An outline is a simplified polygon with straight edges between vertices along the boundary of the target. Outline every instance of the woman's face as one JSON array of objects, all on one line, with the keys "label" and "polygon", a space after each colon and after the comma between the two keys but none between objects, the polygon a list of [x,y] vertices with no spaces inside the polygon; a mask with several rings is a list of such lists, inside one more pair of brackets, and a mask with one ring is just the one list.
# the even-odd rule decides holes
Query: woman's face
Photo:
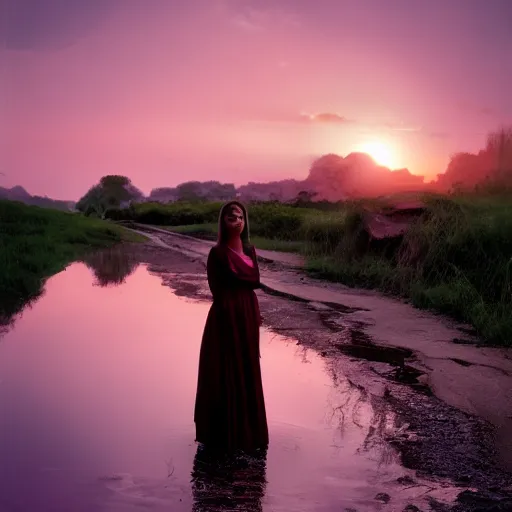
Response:
[{"label": "woman's face", "polygon": [[229,208],[225,215],[224,219],[225,225],[228,231],[232,235],[240,235],[244,228],[245,224],[243,212],[241,208],[235,205]]}]

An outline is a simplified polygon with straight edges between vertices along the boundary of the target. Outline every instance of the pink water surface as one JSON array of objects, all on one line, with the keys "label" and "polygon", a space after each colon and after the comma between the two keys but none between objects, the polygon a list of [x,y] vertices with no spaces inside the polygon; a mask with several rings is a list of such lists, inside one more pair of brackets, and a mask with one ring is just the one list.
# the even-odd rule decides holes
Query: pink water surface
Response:
[{"label": "pink water surface", "polygon": [[[157,510],[173,511],[208,510],[190,475],[198,446],[194,441],[193,411],[200,340],[209,304],[178,297],[144,266],[140,266],[119,286],[98,287],[90,270],[79,262],[47,281],[45,295],[22,315],[0,341],[0,511],[108,511]],[[350,506],[360,510],[377,510],[375,496],[407,471],[400,467],[395,453],[384,445],[366,442],[375,422],[375,410],[363,394],[338,375],[334,383],[331,370],[322,358],[297,346],[296,342],[262,330],[262,368],[271,442],[266,462],[250,480],[261,479],[261,488],[243,510],[282,511],[338,511]],[[393,420],[389,411],[380,417],[380,425]]]}]

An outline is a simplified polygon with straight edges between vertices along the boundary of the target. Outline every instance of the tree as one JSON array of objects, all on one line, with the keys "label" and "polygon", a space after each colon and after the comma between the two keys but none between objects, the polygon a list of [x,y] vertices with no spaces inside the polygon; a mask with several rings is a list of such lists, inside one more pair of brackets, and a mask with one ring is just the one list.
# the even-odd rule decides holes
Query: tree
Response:
[{"label": "tree", "polygon": [[149,201],[155,201],[159,202],[166,203],[177,200],[177,192],[176,188],[168,187],[160,187],[152,190],[148,198]]},{"label": "tree", "polygon": [[502,127],[502,128],[489,134],[487,140],[485,151],[490,158],[493,166],[491,174],[491,178],[495,183],[511,184],[512,180],[512,127]]},{"label": "tree", "polygon": [[76,203],[76,209],[88,216],[93,215],[103,218],[108,207],[106,199],[102,189],[99,185],[95,185],[89,189],[89,191]]},{"label": "tree", "polygon": [[200,201],[203,197],[203,189],[202,184],[198,181],[190,181],[177,185],[176,189],[178,200],[185,201]]},{"label": "tree", "polygon": [[108,175],[101,178],[99,184],[93,186],[77,203],[76,208],[87,215],[95,214],[103,219],[107,210],[113,208],[120,208],[128,205],[133,201],[139,200],[144,197],[141,191],[132,184],[130,179],[124,176],[114,175]]},{"label": "tree", "polygon": [[224,184],[217,181],[210,181],[203,183],[203,198],[216,201],[227,201],[236,198],[236,189],[234,185],[229,183]]},{"label": "tree", "polygon": [[112,207],[120,207],[123,203],[141,199],[144,197],[141,191],[134,186],[128,177],[117,175],[109,175],[102,177],[99,184],[103,191],[108,205]]},{"label": "tree", "polygon": [[314,197],[316,196],[316,192],[311,190],[301,190],[298,194],[295,201],[296,204],[307,204],[312,202]]}]

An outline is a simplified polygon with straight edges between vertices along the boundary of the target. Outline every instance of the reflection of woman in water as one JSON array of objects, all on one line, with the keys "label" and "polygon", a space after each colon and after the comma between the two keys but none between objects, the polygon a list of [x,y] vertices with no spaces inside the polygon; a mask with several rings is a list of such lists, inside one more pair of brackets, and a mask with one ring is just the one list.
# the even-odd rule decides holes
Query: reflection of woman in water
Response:
[{"label": "reflection of woman in water", "polygon": [[219,216],[218,242],[210,251],[207,266],[208,281],[213,299],[204,330],[200,354],[198,382],[195,408],[196,440],[210,447],[227,451],[242,450],[246,452],[268,447],[268,432],[260,366],[259,342],[260,314],[257,298],[254,290],[260,286],[259,270],[255,250],[249,243],[249,230],[247,212],[243,205],[235,201],[224,205]]},{"label": "reflection of woman in water", "polygon": [[209,452],[207,448],[200,445],[195,456],[191,478],[193,501],[192,512],[207,512],[237,510],[245,512],[263,512],[262,501],[265,495],[266,485],[266,455],[265,450],[255,456],[241,455],[224,455]]}]

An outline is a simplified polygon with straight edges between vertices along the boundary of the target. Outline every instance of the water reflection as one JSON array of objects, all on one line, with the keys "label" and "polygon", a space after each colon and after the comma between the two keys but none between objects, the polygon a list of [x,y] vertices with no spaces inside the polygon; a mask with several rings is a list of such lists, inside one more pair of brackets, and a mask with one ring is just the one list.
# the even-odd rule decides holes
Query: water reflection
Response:
[{"label": "water reflection", "polygon": [[[96,285],[102,287],[121,285],[139,267],[140,261],[123,246],[119,246],[89,253],[81,260],[93,273],[96,279]],[[0,298],[0,338],[4,336],[15,324],[18,318],[27,310],[44,297],[45,293],[45,279],[34,279],[35,286],[29,291],[21,295],[4,291]]]},{"label": "water reflection", "polygon": [[[193,503],[195,512],[236,510],[255,511],[311,510],[326,512],[352,507],[361,510],[375,510],[374,496],[379,492],[393,492],[388,483],[405,474],[396,457],[378,445],[387,427],[393,420],[392,412],[347,378],[339,367],[329,368],[317,354],[297,346],[296,342],[263,330],[261,344],[263,378],[271,439],[268,454],[255,458],[220,459],[194,445],[193,411],[201,336],[209,305],[179,298],[143,265],[136,268],[122,254],[109,253],[83,264],[75,264],[46,283],[46,295],[19,320],[0,345],[0,496],[7,498],[12,510],[55,510],[126,512],[148,508],[154,511],[190,512]],[[119,287],[92,286],[91,265],[99,283],[126,281]],[[27,493],[60,507],[33,507]]]},{"label": "water reflection", "polygon": [[118,247],[92,253],[89,254],[82,259],[87,266],[95,275],[97,285],[103,287],[111,285],[119,285],[124,283],[128,277],[135,271],[139,264],[130,253],[122,247]]},{"label": "water reflection", "polygon": [[266,483],[266,461],[267,455],[266,451],[251,456],[243,454],[224,456],[209,450],[201,444],[197,450],[193,465],[192,478],[193,512],[223,512],[229,510],[241,510],[245,512],[263,512],[262,500],[265,494]]},{"label": "water reflection", "polygon": [[30,290],[26,290],[20,294],[19,291],[7,290],[0,290],[0,338],[12,328],[18,318],[22,315],[24,310],[28,309],[44,296],[45,291],[43,279],[35,279],[36,283],[33,282]]}]

